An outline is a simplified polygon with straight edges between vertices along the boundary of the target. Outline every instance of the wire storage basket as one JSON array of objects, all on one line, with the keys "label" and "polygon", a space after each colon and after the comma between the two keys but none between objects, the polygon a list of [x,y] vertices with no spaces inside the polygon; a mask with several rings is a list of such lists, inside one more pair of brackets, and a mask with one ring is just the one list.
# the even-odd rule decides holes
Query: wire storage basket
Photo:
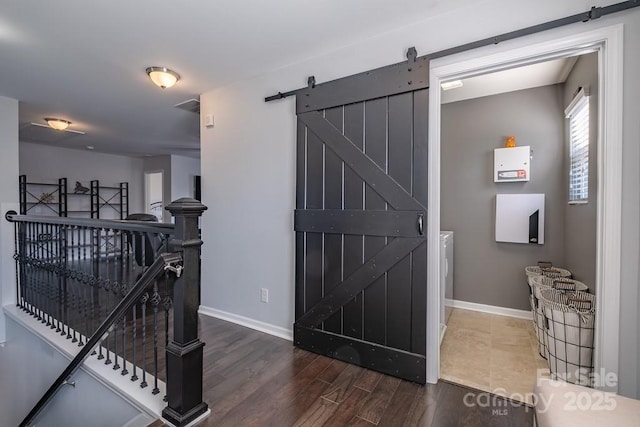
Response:
[{"label": "wire storage basket", "polygon": [[541,297],[541,290],[552,288],[563,291],[577,291],[588,292],[588,286],[582,282],[576,280],[564,278],[554,278],[543,275],[531,276],[529,283],[531,289],[530,300],[533,317],[534,327],[536,334],[539,355],[547,360],[548,354],[546,346],[546,334],[545,319],[543,309],[539,301]]},{"label": "wire storage basket", "polygon": [[547,359],[552,378],[561,379],[567,382],[591,387],[591,382],[593,366],[595,310],[595,296],[589,293],[577,291],[571,292],[562,291],[550,287],[541,289],[539,302],[543,309],[545,324],[547,355]]},{"label": "wire storage basket", "polygon": [[572,275],[570,271],[562,268],[554,267],[551,261],[538,261],[537,265],[525,267],[525,273],[530,289],[530,304],[533,316],[533,323],[538,345],[538,352],[542,358],[547,358],[547,351],[545,342],[544,315],[539,304],[539,295],[536,295],[534,286],[536,282],[540,286],[544,285],[548,287],[552,284],[554,279],[568,279]]},{"label": "wire storage basket", "polygon": [[539,261],[537,266],[529,266],[525,267],[525,273],[530,286],[532,277],[540,276],[541,275],[552,278],[570,278],[573,274],[568,270],[557,267],[553,267],[551,262],[545,261]]},{"label": "wire storage basket", "polygon": [[539,355],[545,359],[547,359],[548,356],[545,339],[545,332],[546,334],[544,315],[538,301],[532,293],[529,297],[530,299],[530,303],[533,316],[533,320],[534,328],[537,340],[537,346]]}]

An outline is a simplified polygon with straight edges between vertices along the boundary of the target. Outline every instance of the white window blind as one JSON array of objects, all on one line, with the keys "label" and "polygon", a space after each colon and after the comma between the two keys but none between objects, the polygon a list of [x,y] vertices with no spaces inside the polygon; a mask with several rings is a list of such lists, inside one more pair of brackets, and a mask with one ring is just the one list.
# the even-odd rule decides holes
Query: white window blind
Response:
[{"label": "white window blind", "polygon": [[582,88],[565,111],[566,116],[569,121],[570,166],[569,175],[569,203],[586,203],[588,199],[589,149],[589,100],[588,91]]}]

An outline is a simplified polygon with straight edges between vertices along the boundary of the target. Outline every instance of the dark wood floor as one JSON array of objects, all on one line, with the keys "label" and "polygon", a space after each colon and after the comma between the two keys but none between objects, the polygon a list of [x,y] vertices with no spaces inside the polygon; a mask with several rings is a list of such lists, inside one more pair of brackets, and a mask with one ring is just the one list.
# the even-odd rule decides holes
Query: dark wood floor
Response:
[{"label": "dark wood floor", "polygon": [[485,393],[444,382],[433,385],[422,386],[294,348],[291,342],[213,318],[201,315],[201,336],[206,345],[204,349],[204,397],[212,412],[202,425],[209,426],[477,426],[532,426],[533,409]]}]

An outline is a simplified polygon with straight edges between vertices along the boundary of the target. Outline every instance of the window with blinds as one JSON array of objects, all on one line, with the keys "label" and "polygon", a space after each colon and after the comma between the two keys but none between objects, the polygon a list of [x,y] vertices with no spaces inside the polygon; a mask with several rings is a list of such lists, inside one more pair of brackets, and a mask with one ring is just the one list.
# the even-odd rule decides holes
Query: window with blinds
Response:
[{"label": "window with blinds", "polygon": [[569,106],[565,111],[569,126],[570,163],[569,176],[569,204],[588,203],[589,147],[589,100],[588,91],[581,87],[579,92]]}]

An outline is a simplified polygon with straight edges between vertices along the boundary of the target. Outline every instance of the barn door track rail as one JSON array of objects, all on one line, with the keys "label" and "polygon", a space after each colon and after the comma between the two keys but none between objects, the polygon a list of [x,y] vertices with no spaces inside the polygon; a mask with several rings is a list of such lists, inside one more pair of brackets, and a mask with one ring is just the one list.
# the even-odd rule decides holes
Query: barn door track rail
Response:
[{"label": "barn door track rail", "polygon": [[[430,60],[463,52],[490,45],[496,44],[517,38],[580,22],[588,22],[599,18],[606,15],[620,12],[640,6],[640,0],[630,0],[603,7],[593,7],[588,11],[543,23],[495,36],[468,43],[429,54],[416,59],[416,52],[414,47],[410,48],[407,54],[409,63],[414,62],[418,59]],[[308,86],[306,87],[286,92],[279,92],[276,94],[265,98],[265,102],[273,101],[296,95],[305,90],[316,87],[315,76],[308,77]]]}]

